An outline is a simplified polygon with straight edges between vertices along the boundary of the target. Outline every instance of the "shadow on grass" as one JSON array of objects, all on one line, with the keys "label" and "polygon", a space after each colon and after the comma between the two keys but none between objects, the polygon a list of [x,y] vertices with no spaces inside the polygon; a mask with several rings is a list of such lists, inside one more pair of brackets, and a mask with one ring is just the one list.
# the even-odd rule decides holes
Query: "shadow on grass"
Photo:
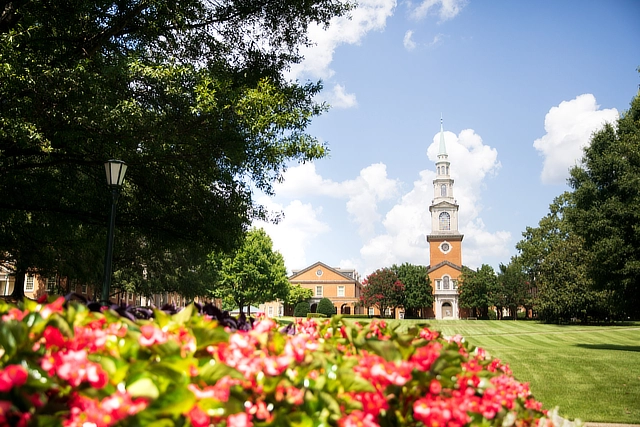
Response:
[{"label": "shadow on grass", "polygon": [[640,352],[640,346],[631,346],[611,344],[576,344],[577,347],[588,349],[601,350],[616,350],[623,351]]}]

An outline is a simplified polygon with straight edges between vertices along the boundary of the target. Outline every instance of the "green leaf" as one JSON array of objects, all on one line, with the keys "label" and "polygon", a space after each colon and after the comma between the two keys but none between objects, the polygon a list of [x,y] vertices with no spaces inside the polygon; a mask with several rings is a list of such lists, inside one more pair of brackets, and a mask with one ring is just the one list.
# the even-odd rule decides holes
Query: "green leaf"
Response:
[{"label": "green leaf", "polygon": [[179,325],[183,325],[187,324],[193,315],[194,306],[193,303],[185,307],[181,310],[171,317],[171,320]]},{"label": "green leaf", "polygon": [[147,377],[143,377],[128,385],[126,388],[129,394],[133,397],[142,397],[149,398],[153,400],[158,398],[159,394],[159,390],[155,384],[151,379]]},{"label": "green leaf", "polygon": [[208,384],[215,384],[219,380],[227,375],[233,378],[239,379],[243,379],[244,377],[240,372],[233,368],[221,362],[217,362],[213,359],[209,359],[211,360],[199,368],[199,378],[206,382]]},{"label": "green leaf", "polygon": [[196,402],[195,395],[185,387],[177,387],[170,389],[163,393],[156,399],[152,405],[153,408],[162,414],[165,414],[174,416],[178,416],[190,410]]}]

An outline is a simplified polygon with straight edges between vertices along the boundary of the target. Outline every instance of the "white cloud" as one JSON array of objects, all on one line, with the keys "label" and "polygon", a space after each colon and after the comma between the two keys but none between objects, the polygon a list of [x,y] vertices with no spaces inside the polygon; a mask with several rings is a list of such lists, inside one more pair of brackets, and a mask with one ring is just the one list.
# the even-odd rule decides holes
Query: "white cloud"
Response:
[{"label": "white cloud", "polygon": [[408,30],[405,34],[403,41],[404,48],[410,51],[416,48],[416,44],[412,39],[413,32],[412,30]]},{"label": "white cloud", "polygon": [[[363,168],[355,178],[338,182],[321,177],[312,162],[288,169],[284,176],[285,181],[275,186],[277,196],[293,200],[284,208],[285,218],[282,222],[267,229],[286,259],[288,267],[301,268],[316,260],[306,260],[306,252],[311,247],[322,247],[329,252],[336,243],[334,239],[322,243],[322,236],[330,227],[319,218],[323,210],[310,204],[323,204],[323,198],[345,200],[344,213],[332,211],[331,228],[340,228],[341,237],[360,246],[360,250],[341,260],[339,266],[346,268],[355,268],[364,276],[379,268],[405,262],[429,265],[429,247],[425,236],[431,232],[431,216],[429,210],[433,197],[434,170],[422,170],[408,192],[400,194],[400,181],[388,177],[386,165],[379,163]],[[444,132],[454,185],[454,195],[459,205],[459,230],[465,235],[463,243],[463,264],[476,269],[487,257],[506,257],[509,253],[511,236],[508,231],[488,231],[481,217],[482,207],[481,195],[487,178],[497,173],[500,167],[496,149],[484,144],[481,137],[469,128],[457,135],[451,132]],[[437,158],[440,134],[436,134],[427,150],[427,157],[434,164]],[[396,200],[395,204],[381,213],[382,202]],[[356,225],[356,230],[350,232],[348,224],[340,223],[342,217]],[[276,210],[263,201],[259,201],[271,209]]]},{"label": "white cloud", "polygon": [[330,230],[330,226],[318,218],[322,212],[322,208],[313,208],[311,204],[305,204],[298,200],[294,200],[286,206],[278,204],[268,197],[261,197],[257,202],[274,212],[284,212],[284,218],[277,224],[259,221],[253,224],[257,227],[262,227],[272,239],[274,250],[280,251],[284,258],[289,271],[293,268],[309,265],[310,261],[306,259],[306,250],[312,243],[314,239]]},{"label": "white cloud", "polygon": [[614,122],[618,117],[618,112],[615,108],[600,110],[594,95],[590,94],[583,94],[570,101],[563,101],[557,106],[551,108],[545,117],[545,135],[534,141],[534,146],[544,158],[541,176],[541,181],[546,184],[564,184],[569,176],[569,169],[581,161],[583,148],[589,144],[592,133],[600,128],[607,122]]},{"label": "white cloud", "polygon": [[[497,173],[500,167],[495,149],[483,144],[482,139],[472,130],[463,130],[459,135],[449,132],[444,132],[454,183],[454,194],[460,207],[459,216],[459,229],[466,236],[463,245],[463,263],[473,268],[478,267],[484,256],[504,256],[509,254],[510,233],[504,231],[488,232],[479,216],[482,209],[480,196],[486,177]],[[378,268],[396,263],[408,262],[425,265],[429,265],[429,247],[425,236],[431,232],[431,218],[429,209],[434,193],[432,181],[435,177],[435,172],[431,170],[420,171],[419,179],[413,183],[413,188],[401,198],[400,202],[388,211],[382,222],[385,232],[366,241],[360,250],[361,266],[364,275]],[[427,150],[428,158],[435,163],[439,145],[439,133]]]},{"label": "white cloud", "polygon": [[437,14],[440,22],[452,19],[458,15],[467,2],[466,0],[423,0],[420,4],[414,7],[410,6],[411,12],[411,16],[416,19],[422,19],[431,13],[433,14]]},{"label": "white cloud", "polygon": [[334,87],[328,98],[326,99],[329,104],[333,107],[338,108],[349,108],[353,107],[357,105],[356,95],[351,93],[346,93],[344,86],[338,84],[334,86]]},{"label": "white cloud", "polygon": [[307,163],[289,169],[284,175],[284,181],[275,187],[276,194],[292,198],[300,198],[318,195],[341,199],[347,199],[346,209],[352,219],[358,226],[359,233],[363,236],[373,233],[375,224],[380,221],[381,217],[377,209],[378,202],[388,200],[396,196],[399,188],[398,180],[387,178],[386,165],[380,163],[371,165],[361,170],[358,177],[338,183],[331,180],[322,178],[317,172],[314,163]]},{"label": "white cloud", "polygon": [[332,19],[328,29],[315,25],[309,27],[309,37],[316,45],[300,49],[305,59],[299,64],[294,64],[290,70],[289,77],[295,80],[304,77],[327,79],[333,75],[334,71],[329,68],[336,47],[342,44],[358,44],[367,33],[371,31],[384,29],[387,18],[391,16],[396,5],[396,0],[360,0],[357,7],[351,12],[350,17],[340,17]]}]

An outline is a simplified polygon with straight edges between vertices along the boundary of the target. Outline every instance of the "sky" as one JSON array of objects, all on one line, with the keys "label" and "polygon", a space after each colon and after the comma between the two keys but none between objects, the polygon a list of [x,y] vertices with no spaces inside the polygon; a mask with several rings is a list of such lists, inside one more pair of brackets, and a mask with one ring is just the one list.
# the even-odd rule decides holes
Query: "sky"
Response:
[{"label": "sky", "polygon": [[377,269],[406,262],[426,266],[430,265],[426,235],[432,231],[429,207],[432,201],[441,116],[459,213],[459,230],[463,235],[463,264],[474,269],[486,263],[496,269],[517,254],[516,245],[527,227],[536,227],[555,198],[568,189],[569,168],[578,164],[592,133],[627,110],[640,85],[640,1],[550,0],[523,1],[437,0],[410,1],[361,0],[349,19],[339,18],[326,30],[314,26],[309,31],[315,46],[303,50],[305,60],[290,69],[289,79],[324,82],[321,97],[332,109],[315,119],[307,131],[329,147],[329,156],[313,163],[289,164],[282,183],[275,184],[275,196],[256,195],[257,202],[285,216],[278,224],[256,222],[272,237],[274,248],[283,254],[289,274],[319,261],[332,267],[355,268],[363,278]]}]

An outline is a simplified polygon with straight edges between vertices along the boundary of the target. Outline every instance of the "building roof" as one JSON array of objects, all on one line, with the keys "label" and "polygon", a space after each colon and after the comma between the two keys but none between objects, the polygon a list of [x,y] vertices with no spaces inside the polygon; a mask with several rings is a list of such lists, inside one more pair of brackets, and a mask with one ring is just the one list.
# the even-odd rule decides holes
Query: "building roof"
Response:
[{"label": "building roof", "polygon": [[355,269],[346,269],[331,267],[319,261],[303,269],[299,270],[292,270],[292,274],[289,276],[289,280],[292,280],[296,277],[301,275],[306,272],[315,268],[321,267],[325,269],[335,273],[343,277],[348,280],[352,280],[359,281],[360,279],[359,275]]},{"label": "building roof", "polygon": [[428,269],[428,273],[430,273],[433,271],[437,270],[442,267],[446,265],[447,265],[459,271],[461,271],[462,267],[455,264],[447,260],[445,260]]}]

